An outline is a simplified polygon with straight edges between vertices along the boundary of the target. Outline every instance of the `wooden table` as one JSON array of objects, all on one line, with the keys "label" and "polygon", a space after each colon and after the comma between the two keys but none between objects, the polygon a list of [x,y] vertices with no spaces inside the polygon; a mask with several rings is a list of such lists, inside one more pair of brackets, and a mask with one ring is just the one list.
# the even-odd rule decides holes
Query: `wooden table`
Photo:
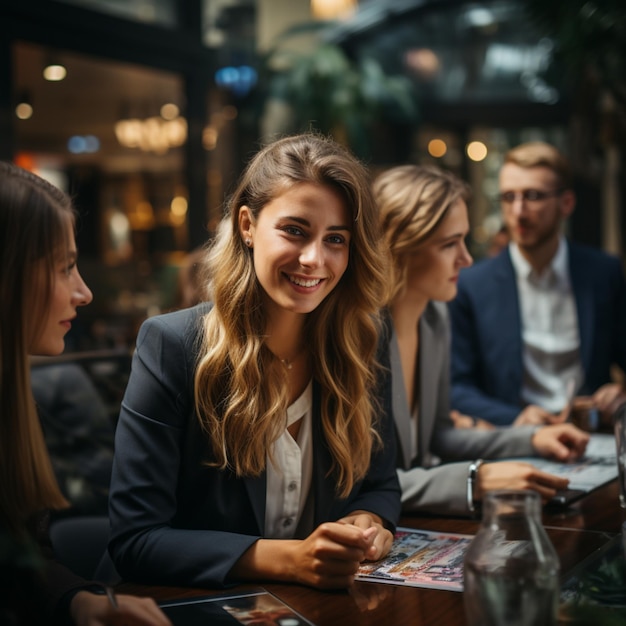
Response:
[{"label": "wooden table", "polygon": [[[324,592],[297,585],[277,584],[262,584],[263,588],[274,594],[317,626],[380,626],[429,625],[465,626],[463,593],[357,581],[351,591]],[[544,525],[560,557],[562,576],[567,575],[573,568],[594,555],[621,531],[622,523],[626,522],[626,512],[619,507],[617,481],[613,481],[565,509],[559,510],[545,510],[543,518]],[[399,526],[455,533],[476,534],[480,521],[464,519],[416,516],[403,516]],[[120,591],[152,596],[160,601],[213,594],[218,592],[201,589],[143,586],[125,583],[120,586]],[[236,589],[242,591],[256,588],[260,585],[240,585]]]},{"label": "wooden table", "polygon": [[622,524],[626,522],[626,511],[619,506],[619,485],[616,479],[606,485],[594,491],[572,504],[569,508],[561,509],[555,509],[545,512],[543,522],[546,527],[553,527],[566,528],[604,532],[616,534],[621,532]]}]

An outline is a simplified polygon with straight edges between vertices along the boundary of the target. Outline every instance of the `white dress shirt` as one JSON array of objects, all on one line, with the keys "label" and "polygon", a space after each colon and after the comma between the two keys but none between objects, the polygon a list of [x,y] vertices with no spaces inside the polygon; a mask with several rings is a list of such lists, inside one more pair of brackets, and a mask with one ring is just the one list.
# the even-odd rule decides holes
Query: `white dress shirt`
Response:
[{"label": "white dress shirt", "polygon": [[523,257],[515,243],[509,245],[511,258],[516,275],[521,318],[523,351],[523,384],[521,397],[525,403],[538,405],[551,412],[559,412],[568,402],[568,388],[573,384],[574,391],[578,390],[583,380],[583,371],[579,352],[580,342],[577,312],[568,269],[568,252],[565,240],[561,236],[557,252],[549,265],[539,275]]},{"label": "white dress shirt", "polygon": [[304,392],[287,410],[287,428],[302,418],[296,441],[286,429],[274,444],[273,449],[274,464],[267,457],[266,486],[265,538],[284,539],[307,536],[313,530],[312,503],[310,496],[312,477],[313,449],[312,434],[312,382],[309,383]]}]

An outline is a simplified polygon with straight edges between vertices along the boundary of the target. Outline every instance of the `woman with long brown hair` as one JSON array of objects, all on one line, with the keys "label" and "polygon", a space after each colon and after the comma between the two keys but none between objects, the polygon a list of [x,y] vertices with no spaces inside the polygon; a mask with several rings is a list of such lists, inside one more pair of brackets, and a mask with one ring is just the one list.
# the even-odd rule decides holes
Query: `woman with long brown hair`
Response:
[{"label": "woman with long brown hair", "polygon": [[3,269],[0,275],[0,347],[0,531],[2,550],[0,554],[0,622],[23,625],[36,623],[127,624],[165,626],[170,623],[152,600],[128,596],[106,597],[104,586],[82,580],[54,561],[47,531],[48,509],[62,509],[69,506],[58,487],[47,451],[31,389],[29,355],[58,355],[64,350],[64,340],[79,307],[89,303],[93,296],[76,269],[77,253],[74,235],[74,213],[70,199],[58,189],[37,176],[7,163],[0,163],[0,262]]}]

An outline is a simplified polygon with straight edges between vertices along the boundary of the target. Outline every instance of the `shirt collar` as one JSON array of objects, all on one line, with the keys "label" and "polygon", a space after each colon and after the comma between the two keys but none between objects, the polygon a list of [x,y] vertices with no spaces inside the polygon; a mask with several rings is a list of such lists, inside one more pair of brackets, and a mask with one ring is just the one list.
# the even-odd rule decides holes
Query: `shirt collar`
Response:
[{"label": "shirt collar", "polygon": [[287,426],[290,426],[309,412],[312,404],[312,378],[303,392],[287,409]]},{"label": "shirt collar", "polygon": [[560,236],[557,250],[549,265],[545,269],[541,276],[537,276],[532,267],[520,252],[518,246],[513,242],[509,243],[509,251],[511,259],[516,275],[520,278],[528,280],[532,278],[539,279],[552,275],[557,283],[565,285],[569,284],[568,255],[568,249],[564,237]]},{"label": "shirt collar", "polygon": [[551,268],[560,284],[569,284],[569,271],[568,267],[569,263],[568,254],[568,249],[564,238],[562,235],[559,239],[559,246],[551,264]]},{"label": "shirt collar", "polygon": [[526,259],[522,255],[516,243],[510,242],[509,245],[509,251],[512,264],[516,275],[521,278],[528,279],[532,271],[532,268]]}]

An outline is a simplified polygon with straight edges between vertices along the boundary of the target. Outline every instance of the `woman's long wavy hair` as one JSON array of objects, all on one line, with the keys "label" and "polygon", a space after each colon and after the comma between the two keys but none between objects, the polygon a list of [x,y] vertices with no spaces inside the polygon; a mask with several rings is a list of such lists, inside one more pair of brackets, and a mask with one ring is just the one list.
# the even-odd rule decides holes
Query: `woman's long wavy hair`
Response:
[{"label": "woman's long wavy hair", "polygon": [[379,328],[379,311],[383,301],[387,258],[379,236],[377,216],[366,169],[351,153],[330,139],[312,133],[283,138],[265,147],[251,160],[227,206],[227,213],[207,254],[207,275],[214,307],[204,318],[201,354],[195,378],[195,402],[200,421],[210,440],[218,467],[231,469],[237,475],[259,475],[265,468],[267,455],[273,443],[286,428],[287,390],[285,369],[265,345],[266,312],[262,304],[262,289],[256,277],[251,250],[245,245],[239,232],[238,217],[240,206],[248,206],[255,220],[264,207],[295,184],[310,183],[328,186],[340,194],[353,220],[348,266],[337,286],[313,312],[309,313],[305,325],[305,340],[310,349],[314,377],[321,386],[321,412],[322,428],[332,456],[338,494],[344,497],[367,472],[373,447],[380,443],[376,430],[376,352]]},{"label": "woman's long wavy hair", "polygon": [[19,534],[27,517],[44,509],[66,508],[67,503],[58,486],[47,450],[31,390],[29,356],[30,347],[42,331],[53,286],[53,272],[59,257],[59,250],[67,249],[68,225],[73,224],[74,214],[70,199],[58,189],[37,176],[8,163],[0,163],[0,265],[3,269],[0,278],[0,417],[0,513],[2,522],[12,533]]},{"label": "woman's long wavy hair", "polygon": [[393,302],[394,298],[401,294],[407,283],[407,274],[410,257],[432,236],[457,200],[461,199],[467,202],[470,196],[470,189],[468,185],[449,171],[433,166],[402,165],[392,168],[379,175],[373,183],[373,193],[378,206],[381,232],[392,258],[391,275],[388,285],[387,303]]}]

